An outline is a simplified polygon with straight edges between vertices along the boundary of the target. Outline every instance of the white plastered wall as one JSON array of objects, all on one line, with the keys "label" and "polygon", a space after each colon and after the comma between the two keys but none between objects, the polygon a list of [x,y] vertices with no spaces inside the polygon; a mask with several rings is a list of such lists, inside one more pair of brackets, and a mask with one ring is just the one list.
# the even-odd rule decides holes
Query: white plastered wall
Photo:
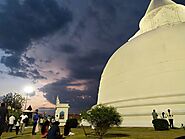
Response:
[{"label": "white plastered wall", "polygon": [[165,25],[143,34],[133,39],[124,45],[119,49],[115,52],[108,62],[103,72],[100,83],[98,98],[98,104],[102,103],[115,106],[118,110],[123,116],[123,126],[152,126],[151,121],[152,119],[151,114],[153,109],[156,109],[159,115],[160,115],[162,111],[166,112],[167,109],[170,108],[174,115],[174,121],[176,126],[180,126],[183,122],[185,125],[185,35],[185,23],[178,23],[180,24],[169,25]]},{"label": "white plastered wall", "polygon": [[[55,120],[60,122],[60,126],[64,126],[68,118],[68,113],[69,105],[67,104],[58,104],[56,107],[55,116]],[[64,111],[62,112],[64,112],[64,118],[62,119],[60,119],[60,112]]]}]

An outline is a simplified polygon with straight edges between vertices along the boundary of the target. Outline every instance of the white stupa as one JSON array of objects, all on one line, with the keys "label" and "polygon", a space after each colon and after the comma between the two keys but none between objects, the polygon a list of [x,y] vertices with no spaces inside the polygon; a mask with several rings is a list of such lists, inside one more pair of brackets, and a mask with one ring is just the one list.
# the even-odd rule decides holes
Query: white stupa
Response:
[{"label": "white stupa", "polygon": [[181,126],[181,123],[185,124],[185,6],[175,3],[170,0],[152,0],[146,12],[139,25],[140,29],[128,42],[117,50],[110,58],[102,74],[100,84],[97,104],[113,105],[123,116],[123,126],[152,126],[152,118],[151,113],[154,108],[158,113],[159,117],[163,111],[167,113],[167,109],[171,109],[174,116],[174,123],[177,127]]}]

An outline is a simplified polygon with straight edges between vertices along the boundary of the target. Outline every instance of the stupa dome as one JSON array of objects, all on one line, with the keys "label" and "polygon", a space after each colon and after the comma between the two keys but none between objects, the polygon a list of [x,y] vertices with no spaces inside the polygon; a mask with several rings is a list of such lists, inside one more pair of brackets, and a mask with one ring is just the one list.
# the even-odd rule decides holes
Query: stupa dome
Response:
[{"label": "stupa dome", "polygon": [[106,65],[102,74],[99,88],[98,99],[98,104],[111,105],[117,108],[117,110],[124,116],[123,125],[128,126],[152,126],[151,122],[152,118],[151,114],[153,109],[157,109],[158,115],[170,108],[174,114],[175,120],[175,126],[181,126],[181,123],[185,123],[185,46],[185,6],[177,4],[169,0],[152,0],[146,13],[140,23],[140,29],[132,39],[122,46],[111,56]]}]

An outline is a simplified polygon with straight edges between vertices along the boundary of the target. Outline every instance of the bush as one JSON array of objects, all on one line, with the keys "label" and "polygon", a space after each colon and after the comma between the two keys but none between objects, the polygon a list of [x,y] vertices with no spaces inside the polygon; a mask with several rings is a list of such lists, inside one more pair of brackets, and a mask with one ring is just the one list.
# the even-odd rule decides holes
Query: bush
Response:
[{"label": "bush", "polygon": [[96,135],[98,135],[100,139],[102,139],[105,134],[111,126],[117,125],[117,127],[120,123],[121,125],[122,118],[121,120],[121,115],[118,113],[114,107],[101,105],[96,105],[86,112],[82,114],[82,118],[85,119],[95,127],[95,131]]},{"label": "bush", "polygon": [[69,119],[66,121],[66,125],[67,123],[69,127],[72,128],[76,128],[78,125],[78,120],[74,118],[73,119]]},{"label": "bush", "polygon": [[155,130],[169,130],[169,125],[167,120],[163,119],[154,119],[152,122]]}]

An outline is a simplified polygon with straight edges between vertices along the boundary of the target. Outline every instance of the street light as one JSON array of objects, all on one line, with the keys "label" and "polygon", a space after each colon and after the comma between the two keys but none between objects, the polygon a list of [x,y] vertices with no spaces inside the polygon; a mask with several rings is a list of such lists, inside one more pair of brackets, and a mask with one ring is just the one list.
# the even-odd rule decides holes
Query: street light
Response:
[{"label": "street light", "polygon": [[24,88],[24,92],[26,92],[26,96],[25,109],[26,111],[26,107],[28,98],[28,94],[32,93],[34,90],[32,86],[27,86]]}]

